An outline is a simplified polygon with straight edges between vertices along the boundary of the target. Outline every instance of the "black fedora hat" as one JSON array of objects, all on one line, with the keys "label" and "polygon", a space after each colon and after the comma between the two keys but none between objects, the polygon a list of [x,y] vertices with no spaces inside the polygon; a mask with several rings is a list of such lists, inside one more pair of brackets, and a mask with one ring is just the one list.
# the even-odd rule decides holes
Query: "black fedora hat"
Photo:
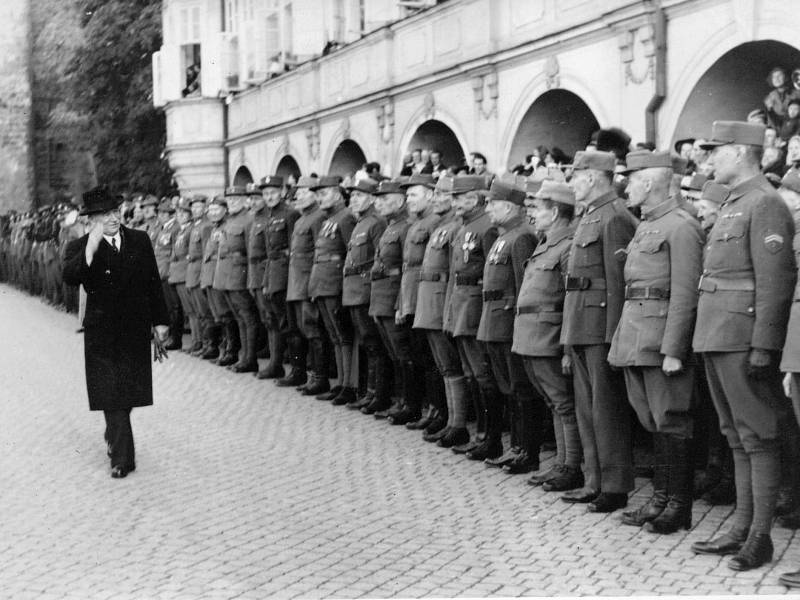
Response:
[{"label": "black fedora hat", "polygon": [[116,209],[122,202],[122,196],[111,194],[105,186],[99,186],[86,192],[82,196],[83,203],[80,214],[85,215],[101,213]]}]

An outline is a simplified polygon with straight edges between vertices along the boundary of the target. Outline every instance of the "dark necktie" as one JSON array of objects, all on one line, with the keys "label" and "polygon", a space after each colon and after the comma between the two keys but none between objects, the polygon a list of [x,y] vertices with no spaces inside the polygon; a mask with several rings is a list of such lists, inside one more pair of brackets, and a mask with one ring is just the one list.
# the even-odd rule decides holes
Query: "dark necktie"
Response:
[{"label": "dark necktie", "polygon": [[116,238],[114,237],[112,237],[111,242],[112,248],[115,254],[117,253],[119,249],[118,248],[116,244]]}]

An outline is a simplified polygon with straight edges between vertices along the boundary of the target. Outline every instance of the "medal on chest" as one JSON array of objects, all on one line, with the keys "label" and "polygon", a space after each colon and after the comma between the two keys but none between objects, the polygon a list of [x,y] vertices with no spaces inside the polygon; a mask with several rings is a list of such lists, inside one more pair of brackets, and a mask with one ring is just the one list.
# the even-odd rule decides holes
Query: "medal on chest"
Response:
[{"label": "medal on chest", "polygon": [[489,255],[488,260],[491,264],[495,264],[499,262],[504,249],[506,245],[506,240],[497,240],[491,250]]},{"label": "medal on chest", "polygon": [[464,264],[469,262],[470,252],[474,251],[477,245],[477,234],[474,232],[469,232],[469,231],[465,233],[464,243],[462,243],[463,259]]}]

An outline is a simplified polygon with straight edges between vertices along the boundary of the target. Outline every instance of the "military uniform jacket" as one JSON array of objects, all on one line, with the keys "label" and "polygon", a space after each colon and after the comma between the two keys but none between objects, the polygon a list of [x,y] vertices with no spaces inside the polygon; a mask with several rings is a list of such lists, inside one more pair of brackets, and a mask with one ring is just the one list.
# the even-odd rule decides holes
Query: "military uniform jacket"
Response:
[{"label": "military uniform jacket", "polygon": [[[793,301],[791,307],[785,345],[783,350],[782,359],[780,366],[781,371],[786,372],[796,373],[800,372],[800,281],[798,281],[793,294]],[[793,249],[795,256],[796,265],[800,265],[800,219],[800,215],[796,214],[794,222],[795,226],[795,234],[793,240]]]},{"label": "military uniform jacket", "polygon": [[188,264],[188,252],[192,223],[188,222],[176,228],[169,267],[168,278],[168,282],[172,284],[181,283],[185,283]]},{"label": "military uniform jacket", "polygon": [[401,284],[403,257],[403,249],[410,226],[411,225],[405,211],[391,218],[378,243],[374,262],[371,272],[371,289],[369,315],[381,317],[393,317],[398,307],[398,300]]},{"label": "military uniform jacket", "polygon": [[162,228],[162,223],[156,218],[154,218],[148,221],[147,221],[142,224],[142,230],[146,232],[149,238],[154,249],[156,245],[159,234]]},{"label": "military uniform jacket", "polygon": [[610,191],[592,202],[585,210],[576,229],[568,263],[561,343],[565,345],[589,345],[611,343],[624,304],[624,264],[626,257],[626,250],[638,222],[627,210],[614,192]]},{"label": "military uniform jacket", "polygon": [[446,297],[448,289],[451,242],[461,225],[461,219],[455,216],[452,210],[442,216],[439,224],[431,235],[426,247],[420,272],[415,316],[413,327],[425,329],[442,330]]},{"label": "military uniform jacket", "polygon": [[344,265],[343,273],[342,306],[355,306],[368,305],[370,301],[371,287],[370,275],[379,241],[387,225],[385,220],[377,214],[373,205],[361,214],[356,223],[350,239]]},{"label": "military uniform jacket", "polygon": [[403,260],[400,290],[398,300],[398,308],[401,318],[416,313],[417,295],[419,280],[419,275],[427,243],[432,232],[441,220],[441,215],[429,212],[410,224],[403,246]]},{"label": "military uniform jacket", "polygon": [[173,217],[161,227],[155,240],[154,251],[159,272],[162,281],[168,279],[172,252],[173,243],[178,231],[179,227],[177,220]]},{"label": "military uniform jacket", "polygon": [[265,239],[267,260],[262,285],[266,290],[267,295],[285,291],[287,287],[289,266],[289,246],[295,224],[300,216],[299,212],[288,206],[284,201],[272,208],[267,208],[268,214]]},{"label": "military uniform jacket", "polygon": [[214,288],[219,290],[238,291],[247,289],[248,262],[247,251],[252,217],[245,210],[226,218],[222,226],[222,236],[218,248],[218,257],[214,279]]},{"label": "military uniform jacket", "polygon": [[201,285],[201,273],[203,264],[204,250],[206,244],[210,236],[213,225],[204,217],[193,222],[189,231],[187,254],[187,264],[185,284],[187,288],[194,288]]},{"label": "military uniform jacket", "polygon": [[685,361],[691,358],[691,339],[696,317],[697,297],[697,286],[702,268],[704,236],[698,222],[688,213],[678,207],[677,199],[668,199],[649,211],[643,211],[643,219],[628,247],[625,268],[626,298],[608,357],[609,362],[616,366],[661,366],[665,355]]},{"label": "military uniform jacket", "polygon": [[208,231],[208,236],[204,245],[200,281],[201,288],[213,287],[218,289],[222,289],[223,282],[221,280],[218,285],[215,285],[216,268],[218,259],[218,250],[224,236],[222,227],[223,223],[221,222],[216,225],[212,224]]},{"label": "military uniform jacket", "polygon": [[477,335],[478,340],[486,342],[512,342],[513,338],[516,301],[523,279],[526,260],[534,252],[537,242],[536,236],[519,216],[501,227],[500,235],[496,240],[488,253],[483,273],[483,303]]},{"label": "military uniform jacket", "polygon": [[267,209],[263,208],[259,212],[251,214],[252,219],[247,240],[247,253],[248,261],[247,284],[247,289],[261,289],[266,267],[267,248],[266,243],[266,230],[268,219]]},{"label": "military uniform jacket", "polygon": [[450,263],[450,283],[451,287],[444,314],[443,329],[455,336],[476,336],[481,318],[483,300],[482,295],[483,275],[486,258],[498,235],[497,229],[491,222],[483,206],[479,206],[463,216],[463,224],[453,239]]},{"label": "military uniform jacket", "polygon": [[342,295],[343,266],[348,247],[356,222],[355,218],[350,210],[343,205],[334,213],[329,215],[316,238],[314,248],[314,263],[311,270],[308,295],[312,298],[338,296]]},{"label": "military uniform jacket", "polygon": [[324,212],[315,206],[311,211],[303,214],[296,220],[291,239],[286,301],[309,300],[308,289],[308,284],[313,263],[314,249],[315,242],[326,216]]},{"label": "military uniform jacket", "polygon": [[758,175],[734,187],[718,215],[705,249],[693,345],[695,352],[722,352],[745,351],[751,348],[779,351],[783,347],[796,277],[795,263],[791,244],[794,234],[794,225],[788,209],[763,175]]},{"label": "military uniform jacket", "polygon": [[512,346],[512,351],[520,355],[540,357],[560,357],[563,353],[560,338],[563,315],[563,305],[565,293],[564,276],[568,268],[568,261],[575,228],[571,226],[566,226],[548,233],[546,238],[538,244],[532,255],[526,262],[522,283],[518,294]]}]

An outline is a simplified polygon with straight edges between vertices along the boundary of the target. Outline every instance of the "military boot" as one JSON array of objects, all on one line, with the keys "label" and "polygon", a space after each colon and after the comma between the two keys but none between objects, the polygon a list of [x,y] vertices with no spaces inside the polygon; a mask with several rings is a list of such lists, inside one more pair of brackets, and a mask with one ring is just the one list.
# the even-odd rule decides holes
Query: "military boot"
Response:
[{"label": "military boot", "polygon": [[268,335],[270,350],[270,354],[269,361],[265,368],[259,371],[257,375],[258,379],[275,379],[283,377],[285,373],[282,362],[285,349],[285,335],[277,330],[271,330]]},{"label": "military boot", "polygon": [[311,377],[302,393],[307,396],[314,396],[330,391],[330,383],[327,377],[327,358],[325,354],[324,343],[320,337],[309,340],[309,349],[312,360],[311,371]]},{"label": "military boot", "polygon": [[259,368],[256,356],[257,346],[256,324],[243,321],[241,324],[240,330],[243,336],[242,343],[242,356],[239,362],[231,366],[230,370],[236,373],[257,373]]},{"label": "military boot", "polygon": [[410,430],[418,430],[427,428],[437,415],[438,411],[433,404],[428,404],[427,408],[418,420],[407,423],[406,428]]},{"label": "military boot", "polygon": [[212,321],[209,321],[206,326],[204,332],[204,336],[206,344],[205,348],[200,357],[206,360],[213,360],[219,357],[220,351],[220,347],[223,343],[222,327],[218,324]]},{"label": "military boot", "polygon": [[306,363],[306,353],[303,341],[298,335],[294,335],[288,343],[289,349],[289,358],[290,370],[285,376],[276,380],[276,385],[280,387],[293,387],[301,384],[307,382]]},{"label": "military boot", "polygon": [[451,425],[453,412],[452,401],[452,393],[450,383],[452,377],[444,377],[444,387],[445,393],[444,398],[446,406],[446,412],[442,416],[447,416],[440,428],[432,429],[437,423],[433,423],[423,434],[423,440],[429,442],[435,443],[449,432]]},{"label": "military boot", "polygon": [[361,414],[372,415],[379,411],[388,409],[391,403],[391,395],[390,374],[386,359],[379,349],[376,351],[370,351],[367,359],[368,372],[367,381],[374,381],[374,398],[370,403],[360,409]]},{"label": "military boot", "polygon": [[669,496],[667,505],[659,515],[645,524],[645,530],[652,533],[668,534],[673,533],[681,529],[691,529],[692,503],[693,461],[689,460],[691,444],[691,440],[665,435],[665,455],[669,464],[667,489]]},{"label": "military boot", "polygon": [[235,320],[231,319],[223,323],[225,331],[225,337],[226,341],[224,350],[216,362],[219,366],[228,366],[237,363],[237,356],[240,345],[238,327]]},{"label": "military boot", "polygon": [[448,377],[446,383],[446,391],[449,387],[451,399],[449,406],[452,412],[449,430],[440,438],[436,442],[438,446],[448,448],[457,445],[469,442],[470,436],[469,432],[466,427],[466,414],[468,401],[466,384],[467,380],[463,375],[456,377]]},{"label": "military boot", "polygon": [[632,510],[623,512],[621,520],[622,524],[640,527],[656,518],[665,510],[668,500],[669,458],[666,454],[667,441],[665,434],[653,433],[654,455],[654,473],[652,481],[653,492],[649,500],[639,507]]},{"label": "military boot", "polygon": [[502,398],[497,390],[491,389],[479,389],[482,397],[482,404],[485,408],[485,424],[486,430],[484,440],[474,448],[467,450],[464,455],[470,460],[483,461],[498,459],[503,453],[502,434]]}]

